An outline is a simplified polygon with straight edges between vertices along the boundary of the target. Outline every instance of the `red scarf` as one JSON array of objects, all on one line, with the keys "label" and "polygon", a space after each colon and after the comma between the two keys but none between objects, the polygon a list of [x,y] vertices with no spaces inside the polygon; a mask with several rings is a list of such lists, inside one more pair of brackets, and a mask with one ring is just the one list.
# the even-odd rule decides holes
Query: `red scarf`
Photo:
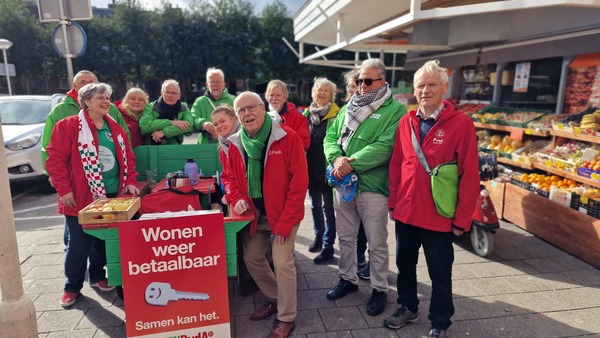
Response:
[{"label": "red scarf", "polygon": [[69,90],[66,94],[74,100],[78,105],[79,106],[78,98],[78,94],[77,90],[73,88],[74,89]]}]

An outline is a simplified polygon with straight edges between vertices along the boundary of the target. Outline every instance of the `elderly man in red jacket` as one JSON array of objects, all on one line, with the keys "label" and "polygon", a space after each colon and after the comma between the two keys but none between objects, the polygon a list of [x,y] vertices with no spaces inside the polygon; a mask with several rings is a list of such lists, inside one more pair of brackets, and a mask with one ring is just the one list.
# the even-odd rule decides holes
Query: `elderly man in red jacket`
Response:
[{"label": "elderly man in red jacket", "polygon": [[[259,94],[245,91],[234,100],[234,108],[242,126],[239,132],[229,137],[230,144],[227,164],[232,177],[229,192],[235,212],[241,214],[248,211],[255,216],[249,232],[243,237],[244,259],[250,273],[263,293],[269,301],[251,315],[250,320],[264,320],[277,312],[277,317],[268,338],[276,338],[287,337],[294,328],[297,308],[295,259],[294,255],[296,234],[300,223],[304,215],[304,201],[308,186],[307,164],[301,140],[291,128],[277,123],[267,113]],[[271,269],[265,255],[271,245],[275,274]]]},{"label": "elderly man in red jacket", "polygon": [[[384,325],[392,329],[398,329],[408,323],[415,323],[419,320],[416,269],[420,246],[423,246],[429,274],[432,281],[432,292],[428,317],[431,322],[430,338],[447,338],[454,310],[452,295],[452,268],[454,257],[452,240],[469,229],[479,190],[479,180],[477,142],[474,125],[467,115],[455,110],[451,103],[442,99],[448,90],[448,77],[446,69],[439,66],[439,60],[427,61],[414,75],[414,92],[419,104],[418,110],[410,112],[401,119],[396,136],[394,151],[390,160],[389,183],[390,194],[388,202],[390,218],[395,219],[396,241],[396,264],[398,268],[397,285],[399,306],[395,313],[385,318]],[[458,187],[458,202],[454,216],[450,218],[443,216],[437,211],[431,191],[431,178],[419,159],[413,142],[420,146],[428,166],[433,168],[442,163],[457,161],[460,180]]]}]

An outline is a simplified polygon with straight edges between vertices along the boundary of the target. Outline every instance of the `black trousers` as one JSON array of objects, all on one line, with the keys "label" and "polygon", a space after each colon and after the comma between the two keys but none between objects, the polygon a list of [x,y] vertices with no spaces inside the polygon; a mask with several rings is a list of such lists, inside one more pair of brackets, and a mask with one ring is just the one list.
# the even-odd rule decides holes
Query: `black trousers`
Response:
[{"label": "black trousers", "polygon": [[454,313],[454,309],[452,297],[452,268],[454,257],[452,242],[455,237],[453,233],[431,231],[400,222],[395,220],[396,238],[396,265],[398,269],[397,284],[398,297],[397,303],[405,306],[415,314],[418,310],[419,301],[417,297],[417,278],[416,269],[419,253],[419,248],[423,246],[429,274],[432,284],[432,292],[428,318],[433,328],[445,330],[452,324],[450,319]]}]

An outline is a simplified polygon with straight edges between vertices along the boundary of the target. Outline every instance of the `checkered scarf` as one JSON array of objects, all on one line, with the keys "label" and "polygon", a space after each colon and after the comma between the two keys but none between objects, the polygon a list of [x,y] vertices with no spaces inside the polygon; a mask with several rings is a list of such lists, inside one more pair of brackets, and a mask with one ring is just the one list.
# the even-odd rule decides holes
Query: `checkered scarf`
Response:
[{"label": "checkered scarf", "polygon": [[361,95],[355,93],[347,104],[346,114],[340,137],[337,144],[341,145],[344,152],[347,150],[348,144],[355,132],[363,121],[370,116],[372,112],[376,111],[387,99],[391,97],[391,91],[387,82],[385,85],[371,92]]},{"label": "checkered scarf", "polygon": [[[102,180],[102,171],[94,139],[84,114],[84,110],[80,110],[78,115],[79,119],[78,148],[80,154],[85,175],[92,194],[94,199],[106,197],[106,193],[103,181]],[[123,171],[123,178],[121,186],[122,190],[125,186],[125,183],[127,179],[127,161],[125,140],[123,138],[122,134],[119,134],[117,138],[123,161],[124,166]],[[111,119],[116,122],[110,115],[106,115]]]}]

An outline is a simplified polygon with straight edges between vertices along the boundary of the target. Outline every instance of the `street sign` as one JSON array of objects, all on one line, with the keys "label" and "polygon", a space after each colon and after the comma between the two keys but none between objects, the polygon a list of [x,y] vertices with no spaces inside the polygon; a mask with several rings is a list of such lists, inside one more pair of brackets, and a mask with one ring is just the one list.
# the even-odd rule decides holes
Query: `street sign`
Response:
[{"label": "street sign", "polygon": [[[14,64],[8,64],[8,68],[9,76],[14,77],[16,76],[16,73]],[[5,68],[3,64],[0,64],[0,76],[6,76],[6,73]]]},{"label": "street sign", "polygon": [[84,54],[87,43],[86,35],[82,27],[78,24],[72,21],[71,24],[65,25],[68,42],[68,51],[66,47],[64,33],[62,29],[63,24],[57,24],[52,33],[52,44],[56,52],[63,57],[78,57]]},{"label": "street sign", "polygon": [[[38,8],[40,21],[45,22],[60,21],[60,19],[77,20],[91,20],[93,16],[92,11],[91,0],[38,0]],[[62,6],[62,11],[64,18],[61,18],[61,8]]]}]

